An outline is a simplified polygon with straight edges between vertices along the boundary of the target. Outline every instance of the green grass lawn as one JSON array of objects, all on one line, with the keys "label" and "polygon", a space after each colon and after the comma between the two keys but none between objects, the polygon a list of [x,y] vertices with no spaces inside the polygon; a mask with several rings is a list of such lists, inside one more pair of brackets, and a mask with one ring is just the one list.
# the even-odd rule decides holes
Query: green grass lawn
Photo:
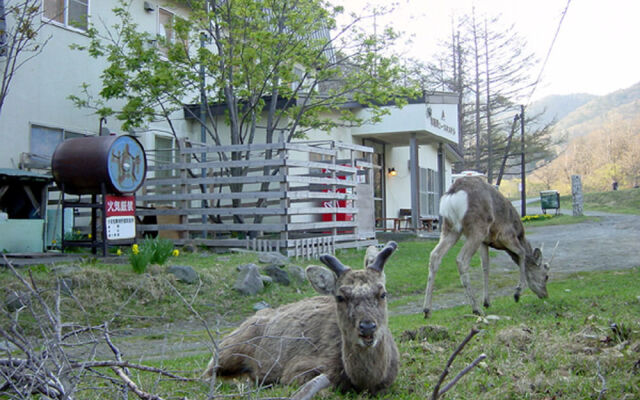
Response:
[{"label": "green grass lawn", "polygon": [[[486,354],[487,358],[467,375],[444,398],[451,399],[597,399],[605,381],[607,399],[640,399],[640,373],[637,364],[640,359],[640,269],[636,269],[616,272],[574,274],[565,280],[549,284],[550,298],[541,301],[529,292],[517,304],[509,297],[495,299],[486,320],[470,314],[467,305],[436,311],[428,321],[417,315],[392,315],[389,323],[401,353],[401,366],[398,378],[386,394],[376,397],[387,399],[428,399],[450,354],[474,326],[481,330],[454,361],[450,374],[451,378],[479,355]],[[222,382],[216,391],[221,395],[239,394],[253,398],[279,398],[288,396],[295,391],[294,387],[259,388],[259,393],[255,393],[256,387],[243,379]],[[209,353],[154,362],[150,364],[185,372],[188,376],[197,377],[208,361]],[[188,395],[190,399],[205,398],[209,388],[204,382],[177,383],[160,383],[159,392],[176,396]],[[327,389],[317,397],[324,399],[367,399],[368,395],[343,394]],[[139,374],[142,386],[153,386],[155,377],[146,374]],[[420,332],[422,327],[423,335],[411,341],[405,331]]]},{"label": "green grass lawn", "polygon": [[[640,268],[620,271],[577,273],[549,283],[549,298],[541,301],[527,289],[518,304],[511,296],[494,298],[488,313],[495,316],[485,319],[472,316],[468,305],[435,311],[428,321],[420,314],[397,314],[394,310],[409,302],[421,301],[427,279],[428,257],[436,242],[432,240],[402,241],[385,268],[391,313],[389,323],[401,353],[401,368],[398,378],[387,394],[378,397],[388,399],[423,399],[429,396],[447,359],[458,344],[474,325],[482,330],[454,361],[451,377],[481,353],[488,357],[446,395],[444,399],[597,399],[606,381],[606,399],[638,399],[640,395]],[[256,297],[242,296],[232,290],[237,265],[258,261],[253,254],[229,254],[219,255],[183,254],[169,262],[192,266],[200,273],[201,285],[187,285],[176,281],[157,266],[152,266],[145,275],[134,274],[129,265],[83,264],[65,275],[72,280],[76,301],[64,296],[62,305],[64,321],[97,324],[112,318],[111,328],[150,327],[193,322],[193,316],[175,292],[174,287],[212,325],[220,318],[232,325],[251,315],[253,303],[262,300],[276,306],[315,294],[308,283],[286,287],[273,285]],[[205,382],[174,382],[146,373],[134,372],[135,380],[141,387],[167,398],[205,399],[210,388]],[[171,369],[196,379],[209,361],[210,353],[173,354],[167,358],[133,361]],[[221,383],[216,389],[219,394],[236,398],[279,398],[289,396],[295,389],[290,387],[258,388],[243,379]],[[445,258],[436,279],[435,298],[461,289],[455,261],[460,242]],[[54,272],[47,266],[30,267],[32,280],[49,301],[55,285]],[[167,341],[208,341],[206,333],[192,323],[185,332],[175,331]],[[364,249],[339,251],[336,257],[355,268],[361,268]],[[490,279],[493,287],[516,284],[516,275],[493,271]],[[0,283],[6,292],[20,287],[7,269],[0,270]],[[24,311],[18,318],[27,333],[36,336],[39,330]],[[324,399],[361,399],[366,395],[339,394],[329,390],[318,396]],[[95,399],[94,382],[84,382],[77,398]],[[151,332],[128,340],[149,342],[163,338]],[[408,340],[405,331],[421,331],[427,332],[417,339]],[[100,392],[102,398],[122,398],[120,391]],[[3,311],[0,315],[0,326],[8,326],[10,315]],[[558,223],[552,218],[535,224]],[[478,269],[480,259],[476,257],[471,264]],[[304,267],[310,262],[299,260],[298,264]],[[579,222],[565,216],[565,222]]]}]

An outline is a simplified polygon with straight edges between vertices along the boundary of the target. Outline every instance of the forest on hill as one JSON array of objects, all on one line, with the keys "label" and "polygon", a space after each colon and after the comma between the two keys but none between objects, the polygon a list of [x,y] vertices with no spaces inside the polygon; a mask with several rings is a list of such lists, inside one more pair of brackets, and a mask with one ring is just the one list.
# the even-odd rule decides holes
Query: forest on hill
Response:
[{"label": "forest on hill", "polygon": [[[533,105],[533,109],[544,110],[543,117],[562,115],[553,126],[552,135],[557,138],[561,138],[563,143],[557,147],[557,157],[552,161],[538,168],[528,176],[527,193],[534,194],[541,190],[554,189],[564,194],[570,193],[570,175],[581,175],[584,189],[589,192],[612,190],[613,183],[617,182],[619,188],[631,188],[640,186],[640,82],[628,88],[620,90],[604,96],[594,96],[589,100],[588,95],[552,96]],[[575,110],[566,109],[575,104]],[[587,100],[582,105],[580,100]],[[561,100],[566,96],[566,101]]]}]

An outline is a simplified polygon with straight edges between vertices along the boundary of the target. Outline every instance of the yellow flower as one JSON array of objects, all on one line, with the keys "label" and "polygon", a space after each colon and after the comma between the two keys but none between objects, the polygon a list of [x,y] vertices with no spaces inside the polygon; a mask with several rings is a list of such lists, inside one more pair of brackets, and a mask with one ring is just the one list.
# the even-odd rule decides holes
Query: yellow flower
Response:
[{"label": "yellow flower", "polygon": [[54,238],[51,242],[54,246],[57,242]]},{"label": "yellow flower", "polygon": [[120,250],[119,247],[116,251],[116,255],[119,256],[123,255],[122,254],[121,248]]},{"label": "yellow flower", "polygon": [[175,257],[179,256],[180,253],[178,249],[174,249],[172,253],[173,256]]},{"label": "yellow flower", "polygon": [[139,254],[139,248],[138,244],[133,244],[132,247],[132,253],[136,255]]},{"label": "yellow flower", "polygon": [[88,235],[88,239],[91,239],[92,238],[92,234],[89,233]]}]

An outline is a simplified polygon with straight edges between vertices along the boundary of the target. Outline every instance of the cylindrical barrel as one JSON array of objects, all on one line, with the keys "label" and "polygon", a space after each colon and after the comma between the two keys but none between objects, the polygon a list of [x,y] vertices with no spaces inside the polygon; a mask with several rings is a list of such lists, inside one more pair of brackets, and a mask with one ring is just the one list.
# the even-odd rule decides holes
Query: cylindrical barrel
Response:
[{"label": "cylindrical barrel", "polygon": [[96,136],[68,139],[58,145],[52,157],[52,169],[54,180],[59,187],[64,188],[64,193],[75,194],[100,194],[103,182],[107,193],[120,194],[133,193],[143,184],[147,169],[145,152],[141,144],[136,138],[127,135],[119,136]]}]

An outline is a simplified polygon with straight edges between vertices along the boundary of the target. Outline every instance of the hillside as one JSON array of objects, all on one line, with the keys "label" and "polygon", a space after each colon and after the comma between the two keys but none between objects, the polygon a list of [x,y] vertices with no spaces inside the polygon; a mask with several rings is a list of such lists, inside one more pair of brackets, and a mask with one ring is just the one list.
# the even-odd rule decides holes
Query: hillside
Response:
[{"label": "hillside", "polygon": [[557,122],[561,120],[566,116],[578,108],[598,97],[594,95],[583,93],[578,94],[560,95],[554,95],[548,96],[531,104],[528,111],[533,115],[542,114],[535,124],[535,128],[541,128],[547,124],[555,120]]},{"label": "hillside", "polygon": [[[567,114],[558,121],[554,128],[554,135],[558,136],[563,135],[569,140],[581,136],[587,135],[613,120],[620,121],[627,121],[636,118],[640,109],[640,82],[628,88],[619,90],[608,95],[595,97]],[[544,116],[550,115],[553,110],[551,108]]]},{"label": "hillside", "polygon": [[[571,111],[558,121],[553,128],[553,136],[565,138],[566,142],[558,151],[559,156],[548,165],[533,172],[529,178],[531,183],[528,187],[534,194],[537,190],[556,189],[566,194],[570,189],[570,175],[582,175],[583,185],[586,191],[605,191],[611,189],[613,182],[618,182],[620,189],[640,186],[640,82],[628,88],[616,91],[608,95],[595,97]],[[567,97],[567,106],[557,109],[565,111],[577,102],[570,103]],[[552,107],[545,112],[546,118],[554,110]],[[576,95],[583,99],[584,95]]]}]

